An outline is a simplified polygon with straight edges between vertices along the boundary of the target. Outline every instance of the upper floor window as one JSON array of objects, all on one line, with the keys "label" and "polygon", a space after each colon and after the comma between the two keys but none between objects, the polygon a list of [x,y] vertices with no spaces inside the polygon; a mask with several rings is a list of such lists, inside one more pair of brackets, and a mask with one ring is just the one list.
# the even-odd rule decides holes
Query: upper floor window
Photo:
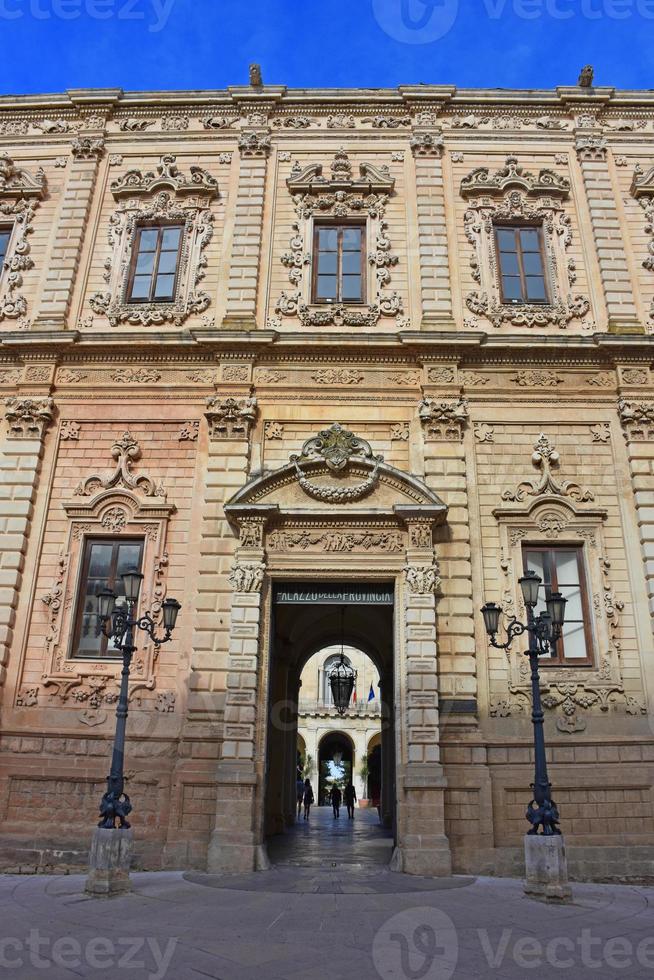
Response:
[{"label": "upper floor window", "polygon": [[365,268],[365,233],[363,225],[349,224],[342,225],[328,224],[315,224],[314,253],[313,302],[318,303],[332,302],[339,303],[362,303],[366,300],[364,294]]},{"label": "upper floor window", "polygon": [[127,300],[132,303],[172,302],[175,298],[182,239],[183,225],[162,225],[160,226],[142,226],[137,228],[128,283]]},{"label": "upper floor window", "polygon": [[117,595],[117,608],[124,602],[124,587],[121,575],[131,569],[141,569],[143,553],[143,539],[89,538],[85,542],[74,632],[72,656],[94,658],[119,655],[104,633],[98,614],[98,594],[108,588]]},{"label": "upper floor window", "polygon": [[11,236],[12,229],[8,227],[0,227],[0,272],[1,272],[7,253]]},{"label": "upper floor window", "polygon": [[507,226],[497,225],[495,231],[500,271],[502,303],[511,304],[547,304],[549,300],[545,272],[542,228],[538,226],[527,226],[523,225]]},{"label": "upper floor window", "polygon": [[545,601],[552,591],[559,591],[567,600],[563,633],[551,662],[583,664],[591,662],[592,648],[591,621],[582,547],[561,546],[549,547],[523,546],[524,569],[536,572],[543,582],[538,605],[534,611],[536,616],[546,611]]}]

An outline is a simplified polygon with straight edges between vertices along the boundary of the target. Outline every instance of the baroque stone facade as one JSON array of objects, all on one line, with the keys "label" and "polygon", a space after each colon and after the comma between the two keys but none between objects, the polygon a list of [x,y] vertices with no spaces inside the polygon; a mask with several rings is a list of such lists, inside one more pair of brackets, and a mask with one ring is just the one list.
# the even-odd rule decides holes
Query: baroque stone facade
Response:
[{"label": "baroque stone facade", "polygon": [[[160,649],[142,641],[132,666],[127,769],[140,867],[243,869],[266,866],[265,834],[292,820],[300,673],[311,656],[339,640],[334,595],[343,598],[345,641],[372,658],[381,682],[382,817],[395,829],[395,868],[411,873],[519,872],[531,773],[530,681],[523,655],[489,649],[479,610],[485,599],[501,602],[506,615],[523,615],[518,584],[527,552],[574,551],[584,571],[583,656],[542,666],[550,765],[573,874],[600,877],[654,874],[654,717],[648,695],[654,688],[654,423],[653,94],[583,86],[544,92],[490,94],[429,85],[371,92],[291,90],[257,83],[220,92],[130,94],[115,89],[0,100],[0,383],[4,405],[0,617],[0,858],[5,869],[83,865],[108,764],[120,667],[110,650],[82,655],[89,542],[137,542],[144,578],[142,604],[158,621],[167,595],[183,602],[175,640]],[[358,301],[320,298],[319,232],[356,228]],[[525,238],[521,282],[537,269],[543,292],[516,298],[505,236],[538,232],[538,251]],[[156,261],[163,283],[139,295],[134,284]],[[174,275],[165,264],[163,229],[175,230]],[[71,817],[65,828],[51,819],[64,797]]]}]

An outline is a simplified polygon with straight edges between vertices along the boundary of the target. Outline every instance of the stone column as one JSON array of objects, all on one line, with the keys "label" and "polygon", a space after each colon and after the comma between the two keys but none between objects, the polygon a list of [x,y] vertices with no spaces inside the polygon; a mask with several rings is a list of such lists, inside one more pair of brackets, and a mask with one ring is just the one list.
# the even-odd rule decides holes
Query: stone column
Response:
[{"label": "stone column", "polygon": [[435,593],[440,583],[432,545],[422,536],[414,538],[410,528],[410,535],[413,545],[408,549],[404,590],[404,637],[406,656],[406,686],[405,717],[395,717],[404,749],[401,764],[397,767],[398,827],[397,846],[392,866],[406,873],[420,875],[447,875],[451,873],[451,855],[444,822],[444,795],[446,783],[440,759],[440,747]]},{"label": "stone column", "polygon": [[604,295],[608,316],[608,330],[613,333],[645,333],[644,328],[639,322],[633,298],[635,286],[631,279],[625,251],[624,237],[620,224],[618,209],[619,191],[613,187],[607,161],[608,150],[604,137],[597,132],[577,136],[576,149],[581,168],[597,252]]},{"label": "stone column", "polygon": [[452,306],[445,207],[445,197],[442,162],[443,140],[441,130],[415,131],[411,138],[411,147],[415,160],[420,274],[423,328],[446,327],[453,329]]},{"label": "stone column", "polygon": [[644,402],[628,401],[621,397],[618,404],[619,411],[627,443],[627,453],[631,473],[637,517],[638,530],[645,570],[645,575],[650,615],[654,618],[654,402]]},{"label": "stone column", "polygon": [[270,150],[270,136],[266,130],[242,132],[239,144],[241,156],[238,189],[233,207],[234,226],[231,250],[231,257],[224,324],[225,328],[256,329],[257,298],[263,222],[264,199],[268,157]]},{"label": "stone column", "polygon": [[98,172],[99,161],[104,153],[104,140],[100,137],[84,137],[74,139],[71,147],[72,157],[64,190],[54,224],[55,235],[48,258],[44,264],[46,269],[34,325],[36,329],[65,329],[70,326],[68,318],[74,286]]},{"label": "stone column", "polygon": [[0,459],[0,687],[4,684],[13,635],[13,630],[33,511],[40,475],[45,434],[53,418],[54,404],[50,397],[24,397],[19,395],[5,399],[5,418],[8,425]]}]

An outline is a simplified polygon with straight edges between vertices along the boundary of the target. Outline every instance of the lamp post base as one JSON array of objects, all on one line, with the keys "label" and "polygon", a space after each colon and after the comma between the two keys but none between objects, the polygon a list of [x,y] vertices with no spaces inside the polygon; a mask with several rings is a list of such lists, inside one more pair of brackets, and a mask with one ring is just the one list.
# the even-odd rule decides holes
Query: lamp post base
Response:
[{"label": "lamp post base", "polygon": [[572,892],[568,882],[567,863],[563,835],[533,835],[527,834],[524,839],[526,876],[524,884],[524,891],[529,897],[549,903],[560,904],[569,903],[572,899]]},{"label": "lamp post base", "polygon": [[85,887],[86,894],[98,897],[110,897],[131,891],[131,884],[129,873],[133,848],[133,831],[127,830],[96,828],[91,845],[89,863],[89,873]]}]

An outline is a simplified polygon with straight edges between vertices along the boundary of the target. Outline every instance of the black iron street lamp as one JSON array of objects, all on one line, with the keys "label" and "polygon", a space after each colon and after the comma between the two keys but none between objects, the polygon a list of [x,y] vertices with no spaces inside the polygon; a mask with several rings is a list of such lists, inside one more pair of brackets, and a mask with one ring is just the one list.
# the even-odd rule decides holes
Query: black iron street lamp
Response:
[{"label": "black iron street lamp", "polygon": [[329,680],[333,701],[339,715],[343,716],[348,709],[354,688],[356,674],[354,670],[346,660],[344,653],[344,623],[345,607],[341,607],[341,641],[340,660],[329,673]]},{"label": "black iron street lamp", "polygon": [[116,820],[120,820],[120,829],[127,829],[131,826],[126,819],[132,809],[129,797],[124,792],[124,758],[126,723],[128,712],[128,686],[132,656],[136,649],[134,642],[134,628],[145,631],[158,647],[171,639],[181,605],[176,599],[168,598],[162,604],[164,635],[159,639],[155,634],[156,625],[148,611],[141,617],[134,618],[141,586],[144,577],[139,571],[129,570],[122,575],[126,604],[115,609],[117,596],[107,589],[98,594],[98,615],[107,636],[113,640],[114,648],[121,651],[123,660],[120,691],[116,714],[116,729],[111,768],[107,781],[107,788],[100,805],[100,828],[115,829]]},{"label": "black iron street lamp", "polygon": [[540,826],[544,835],[548,836],[560,834],[558,809],[551,797],[551,786],[548,776],[544,737],[544,716],[541,699],[538,661],[540,656],[551,655],[562,634],[567,600],[558,592],[552,592],[546,599],[547,611],[534,616],[542,580],[534,571],[527,571],[519,581],[527,613],[527,624],[519,623],[515,617],[511,617],[506,628],[507,642],[499,643],[496,638],[503,609],[495,603],[486,603],[482,609],[485,627],[492,646],[507,651],[515,638],[527,632],[529,640],[528,654],[531,668],[532,702],[532,718],[534,734],[535,777],[532,785],[533,797],[527,808],[526,818],[533,825],[528,834],[538,834]]}]

